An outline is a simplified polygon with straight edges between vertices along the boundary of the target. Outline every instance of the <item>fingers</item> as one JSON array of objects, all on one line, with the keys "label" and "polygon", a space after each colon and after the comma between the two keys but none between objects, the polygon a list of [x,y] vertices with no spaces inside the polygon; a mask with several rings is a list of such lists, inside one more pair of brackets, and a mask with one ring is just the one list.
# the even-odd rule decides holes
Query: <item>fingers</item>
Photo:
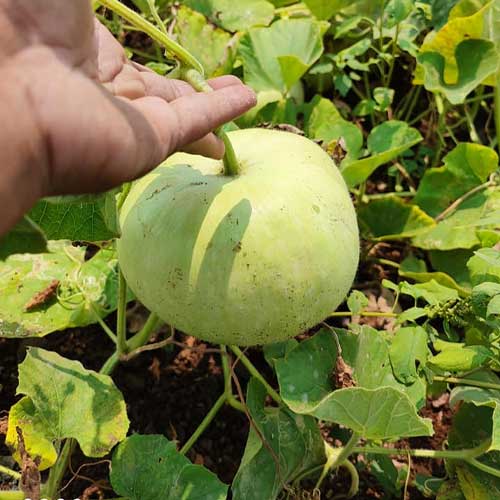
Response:
[{"label": "fingers", "polygon": [[182,148],[182,151],[193,154],[196,154],[216,159],[221,159],[224,155],[225,149],[223,141],[217,137],[214,133],[210,133],[205,136],[201,139],[190,144]]},{"label": "fingers", "polygon": [[243,84],[239,83],[234,85],[225,86],[211,93],[198,93],[191,96],[182,97],[172,102],[171,106],[178,119],[180,125],[176,137],[176,148],[180,148],[197,140],[208,132],[227,122],[232,120],[241,115],[255,105],[256,99],[254,92]]},{"label": "fingers", "polygon": [[[169,79],[149,71],[140,73],[145,86],[145,94],[149,96],[160,97],[169,102],[184,96],[193,95],[196,91],[189,84],[183,81],[174,79]],[[208,81],[209,85],[215,90],[234,85],[241,85],[241,81],[237,78],[231,75],[227,75],[221,77],[215,78]]]},{"label": "fingers", "polygon": [[[131,101],[131,105],[142,114],[158,136],[160,146],[157,150],[162,157],[157,159],[158,163],[175,150],[182,150],[219,159],[224,155],[224,144],[211,132],[221,125],[239,116],[255,105],[255,93],[234,77],[222,77],[211,81],[211,85],[217,89],[210,93],[196,93],[191,90],[168,104],[163,100],[156,97],[148,97]],[[186,88],[182,85],[176,86],[179,82],[170,80],[173,85],[170,90],[182,92]]]}]

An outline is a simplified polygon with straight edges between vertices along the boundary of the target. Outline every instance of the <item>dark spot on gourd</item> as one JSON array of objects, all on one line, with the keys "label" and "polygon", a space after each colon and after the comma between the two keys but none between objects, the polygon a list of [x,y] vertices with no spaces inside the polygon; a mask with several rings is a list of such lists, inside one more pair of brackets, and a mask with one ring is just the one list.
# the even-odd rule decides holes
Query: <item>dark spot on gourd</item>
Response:
[{"label": "dark spot on gourd", "polygon": [[312,207],[314,211],[314,212],[318,213],[320,212],[320,208],[319,206],[314,204]]},{"label": "dark spot on gourd", "polygon": [[242,245],[240,240],[239,242],[237,242],[235,246],[234,246],[232,250],[234,251],[232,252],[240,252],[242,248]]}]

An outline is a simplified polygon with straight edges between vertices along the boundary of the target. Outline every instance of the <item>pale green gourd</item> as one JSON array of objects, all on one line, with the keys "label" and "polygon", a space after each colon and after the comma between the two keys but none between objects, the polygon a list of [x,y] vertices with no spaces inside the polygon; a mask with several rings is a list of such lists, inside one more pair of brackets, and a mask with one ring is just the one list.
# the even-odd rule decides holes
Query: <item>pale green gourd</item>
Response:
[{"label": "pale green gourd", "polygon": [[328,155],[312,141],[292,133],[260,129],[232,131],[229,136],[240,165],[240,175],[224,177],[222,162],[179,152],[133,186],[122,208],[120,218],[123,235],[118,243],[119,261],[126,280],[140,301],[169,324],[184,332],[214,343],[253,345],[281,341],[296,335],[320,322],[341,303],[349,290],[357,269],[359,254],[359,239],[355,212],[346,186],[338,169]]}]

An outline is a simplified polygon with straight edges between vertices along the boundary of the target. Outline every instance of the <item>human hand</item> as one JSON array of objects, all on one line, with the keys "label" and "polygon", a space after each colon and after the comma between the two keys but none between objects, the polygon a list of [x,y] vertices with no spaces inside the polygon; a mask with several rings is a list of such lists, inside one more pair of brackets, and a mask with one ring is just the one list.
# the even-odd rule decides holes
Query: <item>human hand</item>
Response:
[{"label": "human hand", "polygon": [[[0,116],[15,120],[10,126],[17,135],[21,130],[30,134],[23,144],[29,152],[30,168],[22,175],[39,176],[40,185],[33,189],[37,196],[101,191],[142,175],[174,151],[182,149],[219,158],[223,155],[223,144],[210,132],[218,126],[238,116],[255,104],[254,93],[234,77],[226,76],[211,81],[214,92],[207,94],[196,93],[186,82],[169,80],[127,60],[121,47],[107,30],[94,20],[89,0],[0,0],[0,62],[3,77],[0,86],[0,101],[6,102],[3,114],[0,104]],[[17,153],[7,149],[5,161]]]}]

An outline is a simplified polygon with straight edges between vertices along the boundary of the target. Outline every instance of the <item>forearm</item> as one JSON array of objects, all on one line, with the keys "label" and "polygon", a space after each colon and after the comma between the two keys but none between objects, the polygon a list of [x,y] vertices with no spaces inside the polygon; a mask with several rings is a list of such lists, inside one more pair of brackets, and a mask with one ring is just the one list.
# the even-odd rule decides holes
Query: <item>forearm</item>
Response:
[{"label": "forearm", "polygon": [[34,204],[44,193],[44,187],[47,183],[47,156],[44,152],[43,138],[38,128],[35,116],[30,108],[28,90],[26,86],[27,75],[22,74],[23,69],[16,57],[7,61],[0,62],[0,129],[0,200],[1,206],[0,227],[0,235],[6,233]]}]

